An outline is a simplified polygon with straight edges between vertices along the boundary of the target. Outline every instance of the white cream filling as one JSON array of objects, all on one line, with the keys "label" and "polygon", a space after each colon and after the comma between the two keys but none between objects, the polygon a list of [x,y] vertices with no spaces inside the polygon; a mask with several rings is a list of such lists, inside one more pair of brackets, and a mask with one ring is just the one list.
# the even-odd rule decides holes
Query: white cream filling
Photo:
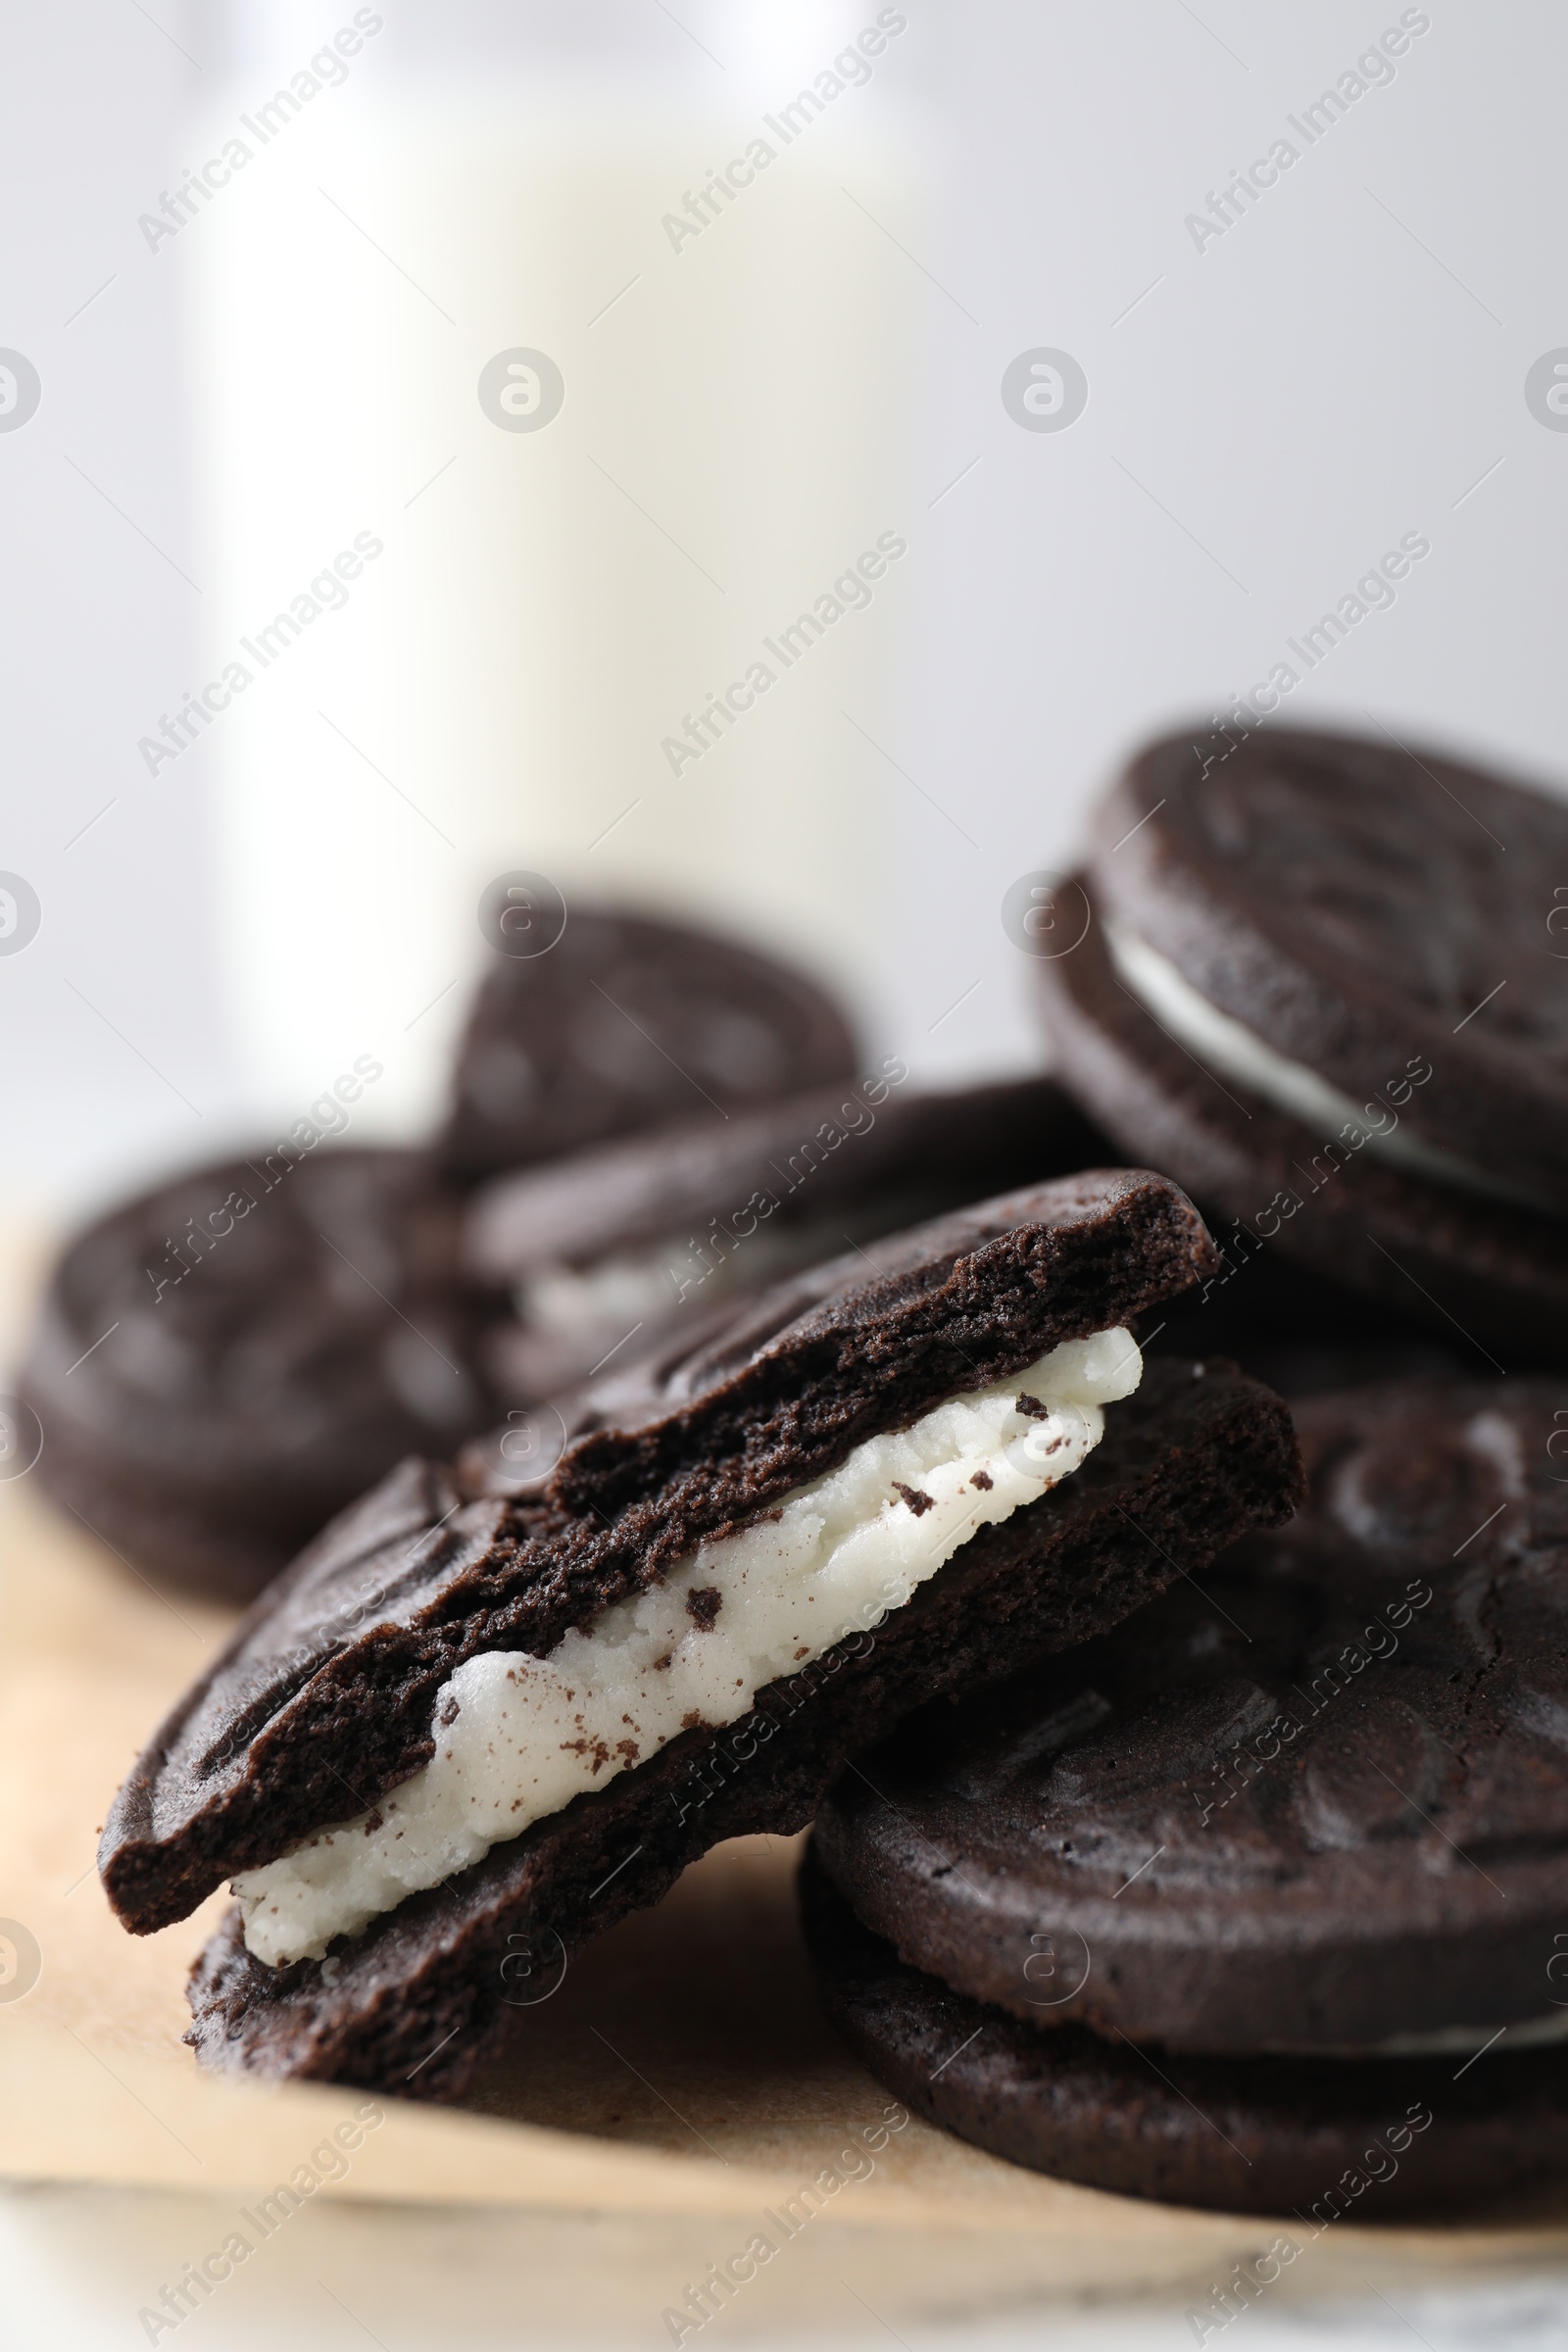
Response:
[{"label": "white cream filling", "polygon": [[1473,2055],[1505,2037],[1509,2048],[1547,2046],[1568,2039],[1568,2005],[1551,2016],[1513,2022],[1504,2027],[1461,2025],[1425,2034],[1399,2034],[1372,2044],[1316,2044],[1273,2043],[1266,2045],[1271,2054],[1363,2059]]},{"label": "white cream filling", "polygon": [[514,1301],[519,1318],[530,1329],[557,1335],[662,1318],[689,1298],[705,1303],[744,1287],[753,1287],[837,1253],[845,1236],[818,1223],[796,1222],[776,1229],[761,1224],[746,1236],[717,1239],[672,1235],[642,1251],[609,1255],[579,1268],[556,1261],[533,1269],[515,1283]]},{"label": "white cream filling", "polygon": [[416,1890],[432,1886],[698,1724],[723,1728],[747,1714],[760,1690],[819,1659],[838,1642],[901,1607],[979,1528],[1004,1520],[1077,1468],[1103,1435],[1103,1405],[1135,1391],[1143,1365],[1131,1334],[1118,1328],[1060,1345],[1020,1375],[938,1405],[906,1430],[864,1441],[838,1469],[787,1495],[775,1511],[682,1559],[657,1587],[613,1604],[544,1656],[491,1651],[465,1662],[439,1690],[434,1708],[435,1757],[368,1812],[319,1832],[283,1858],[235,1881],[249,1950],[270,1965],[323,1953],[333,1936],[356,1933]]},{"label": "white cream filling", "polygon": [[519,1320],[530,1329],[554,1334],[570,1333],[604,1324],[646,1321],[665,1313],[675,1301],[667,1257],[662,1250],[638,1256],[613,1256],[580,1269],[557,1262],[538,1267],[515,1282],[514,1297]]},{"label": "white cream filling", "polygon": [[1315,1072],[1278,1053],[1243,1023],[1209,1003],[1172,961],[1125,927],[1106,921],[1103,927],[1111,962],[1126,985],[1172,1036],[1201,1062],[1211,1063],[1220,1074],[1337,1141],[1348,1122],[1357,1132],[1359,1148],[1410,1173],[1490,1198],[1550,1211],[1549,1202],[1395,1126],[1373,1127],[1367,1111]]}]

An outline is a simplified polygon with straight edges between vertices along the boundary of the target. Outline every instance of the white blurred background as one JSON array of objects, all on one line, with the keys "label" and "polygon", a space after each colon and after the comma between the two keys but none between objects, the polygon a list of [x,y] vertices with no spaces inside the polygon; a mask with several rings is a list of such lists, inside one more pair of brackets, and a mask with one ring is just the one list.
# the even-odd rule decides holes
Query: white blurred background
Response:
[{"label": "white blurred background", "polygon": [[[542,867],[565,890],[679,906],[808,957],[849,991],[872,1046],[949,1078],[1020,1065],[1040,1052],[1000,901],[1017,874],[1068,861],[1088,796],[1141,734],[1225,706],[1283,660],[1303,673],[1281,715],[1457,743],[1556,783],[1567,440],[1526,407],[1526,371],[1568,337],[1559,123],[1568,25],[1547,0],[1403,10],[1403,52],[1311,145],[1288,124],[1395,26],[1398,6],[995,0],[883,10],[884,48],[786,144],[765,127],[879,13],[803,0],[392,0],[298,113],[257,116],[356,17],[352,6],[89,0],[83,9],[6,11],[3,172],[10,243],[0,339],[38,370],[37,414],[0,437],[7,680],[0,863],[37,891],[41,928],[0,970],[14,1187],[74,1208],[302,1107],[346,1056],[374,1051],[389,1070],[363,1122],[409,1133],[435,1113],[450,1041],[480,956],[478,891],[505,866]],[[907,551],[698,761],[662,747],[885,532]],[[1088,407],[1064,431],[1022,429],[1001,396],[1008,363],[1039,348],[1068,352],[1088,377]],[[1286,648],[1409,532],[1432,552],[1311,673]],[[555,361],[564,402],[539,431],[503,429],[480,405],[480,370],[518,348]],[[237,650],[361,535],[382,550],[267,668]],[[760,135],[778,152],[729,208],[676,247],[662,219]],[[1282,136],[1300,159],[1201,250],[1186,220]],[[137,748],[237,657],[254,680],[173,759]],[[172,234],[140,224],[237,135],[252,157]]]}]

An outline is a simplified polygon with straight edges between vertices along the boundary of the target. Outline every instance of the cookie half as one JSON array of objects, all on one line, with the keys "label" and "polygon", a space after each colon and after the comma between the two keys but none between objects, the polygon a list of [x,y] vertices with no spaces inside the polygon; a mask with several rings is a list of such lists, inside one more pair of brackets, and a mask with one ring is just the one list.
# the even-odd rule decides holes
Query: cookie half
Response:
[{"label": "cookie half", "polygon": [[717,1128],[727,1114],[854,1075],[857,1048],[844,1012],[828,994],[800,970],[727,938],[656,918],[573,905],[553,947],[533,957],[494,954],[460,1048],[451,1112],[439,1148],[444,1166],[466,1178],[539,1162],[663,1122],[708,1114]]},{"label": "cookie half", "polygon": [[100,1855],[105,1887],[126,1924],[142,1933],[182,1915],[230,1875],[243,1905],[196,1972],[195,2037],[208,2060],[457,2095],[506,2026],[509,1939],[554,1937],[564,1952],[664,1889],[685,1863],[725,1835],[801,1827],[841,1763],[923,1700],[1102,1629],[1248,1526],[1275,1521],[1295,1502],[1299,1468],[1283,1405],[1235,1372],[1167,1363],[1139,1372],[1126,1325],[1212,1263],[1207,1236],[1176,1188],[1142,1172],[1097,1172],[1006,1197],[881,1245],[873,1273],[858,1253],[780,1286],[587,1392],[567,1411],[564,1449],[531,1495],[497,1497],[412,1463],[326,1535],[273,1590],[152,1743],[114,1806]]}]

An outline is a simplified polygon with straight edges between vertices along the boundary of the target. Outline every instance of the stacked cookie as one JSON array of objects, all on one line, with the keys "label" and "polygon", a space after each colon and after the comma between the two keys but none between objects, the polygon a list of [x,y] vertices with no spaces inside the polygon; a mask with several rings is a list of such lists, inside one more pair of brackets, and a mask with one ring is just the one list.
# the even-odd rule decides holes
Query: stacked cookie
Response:
[{"label": "stacked cookie", "polygon": [[920,2112],[1000,2155],[1110,2189],[1327,2223],[1501,2196],[1568,2167],[1568,1389],[1528,1369],[1559,1361],[1568,1237],[1568,1017],[1553,919],[1568,862],[1568,812],[1498,779],[1384,745],[1273,731],[1168,739],[1135,760],[1100,811],[1089,868],[1072,882],[1079,946],[1038,967],[1059,1067],[1080,1104],[1121,1145],[1181,1180],[1214,1220],[1222,1262],[1166,1321],[1166,1345],[1228,1348],[1295,1393],[1310,1495],[1288,1528],[1244,1544],[1098,1641],[957,1708],[928,1710],[845,1773],[821,1813],[801,1894],[808,1938],[829,2013],[882,2080]]},{"label": "stacked cookie", "polygon": [[873,2069],[913,2110],[1012,2160],[1107,2188],[1240,2211],[1371,2219],[1513,2191],[1561,2174],[1568,2161],[1568,1499],[1547,1453],[1560,1388],[1529,1381],[1408,1383],[1319,1396],[1296,1408],[1310,1496],[1291,1526],[1235,1548],[1198,1583],[1186,1578],[1113,1633],[964,1706],[922,1714],[846,1773],[819,1818],[803,1897],[808,1937],[829,2011]]},{"label": "stacked cookie", "polygon": [[[824,2003],[855,2049],[908,2105],[997,2154],[1104,2187],[1247,2210],[1401,2211],[1530,2184],[1568,2163],[1567,1734],[1568,1438],[1547,1367],[1568,1279],[1568,1046],[1550,919],[1568,814],[1512,785],[1392,747],[1285,734],[1171,740],[1135,761],[1100,815],[1076,950],[1038,965],[1059,1076],[923,1097],[896,1059],[862,1069],[844,1022],[808,982],[715,943],[604,917],[615,977],[593,940],[498,971],[469,1029],[449,1131],[426,1154],[322,1153],[227,1295],[192,1277],[183,1366],[154,1306],[120,1318],[135,1341],[67,1403],[65,1365],[178,1198],[165,1194],[85,1236],[61,1271],[32,1377],[61,1492],[164,1573],[244,1553],[253,1587],[298,1534],[315,1534],[148,1745],[112,1810],[99,1859],[109,1900],[136,1934],[181,1919],[226,1879],[238,1900],[192,1977],[193,2041],[203,2062],[454,2100],[470,2094],[506,2037],[515,1952],[577,1950],[723,1837],[817,1825],[801,1895]],[[235,1374],[272,1348],[289,1372],[264,1446],[235,1437]],[[335,1267],[356,1212],[388,1270],[352,1329]],[[408,1331],[436,1341],[454,1389],[410,1366]],[[205,1432],[201,1477],[181,1452],[180,1427]]]}]

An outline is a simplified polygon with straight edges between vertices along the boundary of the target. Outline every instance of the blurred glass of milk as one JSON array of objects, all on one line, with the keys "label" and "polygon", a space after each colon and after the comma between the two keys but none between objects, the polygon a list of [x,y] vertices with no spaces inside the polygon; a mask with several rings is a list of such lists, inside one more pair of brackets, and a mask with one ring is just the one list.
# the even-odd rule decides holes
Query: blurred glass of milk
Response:
[{"label": "blurred glass of milk", "polygon": [[362,1054],[386,1066],[360,1107],[361,1130],[413,1133],[438,1112],[455,1033],[485,956],[476,914],[483,886],[509,867],[543,869],[563,890],[688,912],[808,960],[872,1005],[890,775],[876,739],[910,599],[912,524],[899,423],[904,357],[912,142],[896,90],[910,27],[901,8],[785,6],[628,7],[558,10],[542,33],[507,32],[488,59],[437,12],[253,5],[202,149],[229,165],[179,234],[194,260],[213,681],[201,723],[220,811],[219,909],[256,1116],[294,1117]]}]

